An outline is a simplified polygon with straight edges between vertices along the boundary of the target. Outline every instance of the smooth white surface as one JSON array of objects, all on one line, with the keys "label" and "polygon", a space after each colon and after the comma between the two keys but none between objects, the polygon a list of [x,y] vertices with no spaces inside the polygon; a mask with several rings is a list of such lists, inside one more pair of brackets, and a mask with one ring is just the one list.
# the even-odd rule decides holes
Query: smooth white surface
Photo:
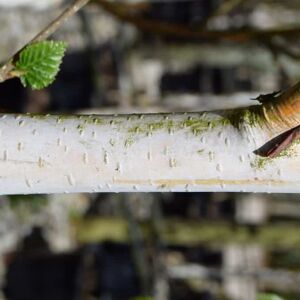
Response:
[{"label": "smooth white surface", "polygon": [[252,152],[270,139],[271,135],[257,129],[245,126],[242,130],[238,130],[231,125],[218,125],[198,131],[187,123],[200,122],[210,120],[214,125],[223,118],[217,113],[182,113],[176,114],[101,116],[76,116],[70,117],[54,116],[6,115],[0,116],[0,194],[81,192],[162,191],[233,191],[256,192],[300,192],[300,174],[299,145],[294,145],[290,156],[270,159],[262,164],[258,162],[261,159]]}]

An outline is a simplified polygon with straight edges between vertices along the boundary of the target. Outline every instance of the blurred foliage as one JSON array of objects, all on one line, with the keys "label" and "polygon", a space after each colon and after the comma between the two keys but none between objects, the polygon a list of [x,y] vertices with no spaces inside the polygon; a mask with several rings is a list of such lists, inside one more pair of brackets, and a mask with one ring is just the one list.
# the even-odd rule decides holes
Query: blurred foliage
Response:
[{"label": "blurred foliage", "polygon": [[[228,223],[222,222],[215,223],[211,222],[188,221],[184,221],[177,219],[170,218],[163,221],[163,225],[161,235],[161,239],[171,244],[186,245],[196,245],[200,243],[215,245],[221,245],[234,242],[239,244],[258,243],[267,247],[286,248],[291,249],[300,247],[300,234],[299,227],[290,223],[285,223],[273,225],[269,225],[261,226],[255,235],[251,234],[248,228],[244,226],[238,226],[234,228]],[[73,219],[74,227],[78,241],[84,243],[108,240],[119,242],[124,242],[129,240],[126,220],[121,218],[105,217],[107,218],[93,218],[83,219],[77,218]],[[149,223],[142,221],[139,225],[145,237],[151,236],[151,227]]]},{"label": "blurred foliage", "polygon": [[300,254],[298,249],[290,249],[287,251],[282,252],[278,251],[275,251],[271,256],[270,261],[270,265],[274,268],[286,268],[296,270],[300,270]]},{"label": "blurred foliage", "polygon": [[8,196],[9,206],[10,204],[11,209],[17,213],[20,217],[26,217],[31,215],[32,214],[37,213],[42,209],[47,206],[48,202],[48,199],[46,195],[10,195],[12,196]]},{"label": "blurred foliage", "polygon": [[260,293],[257,297],[257,300],[284,300],[284,299],[274,294],[261,293],[261,295]]}]

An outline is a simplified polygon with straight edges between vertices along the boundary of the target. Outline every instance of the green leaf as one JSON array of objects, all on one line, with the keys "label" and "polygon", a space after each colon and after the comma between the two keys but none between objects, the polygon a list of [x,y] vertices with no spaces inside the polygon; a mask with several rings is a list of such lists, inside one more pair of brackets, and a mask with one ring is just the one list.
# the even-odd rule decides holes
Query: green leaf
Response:
[{"label": "green leaf", "polygon": [[66,49],[66,43],[59,41],[41,41],[29,45],[23,50],[21,52],[18,59],[15,63],[15,69],[12,71],[16,74],[19,74],[20,79],[22,83],[25,87],[29,86],[33,89],[41,89],[46,87],[53,82],[59,70],[60,65]]},{"label": "green leaf", "polygon": [[282,300],[284,299],[274,294],[260,293],[259,295],[258,293],[257,300]]}]

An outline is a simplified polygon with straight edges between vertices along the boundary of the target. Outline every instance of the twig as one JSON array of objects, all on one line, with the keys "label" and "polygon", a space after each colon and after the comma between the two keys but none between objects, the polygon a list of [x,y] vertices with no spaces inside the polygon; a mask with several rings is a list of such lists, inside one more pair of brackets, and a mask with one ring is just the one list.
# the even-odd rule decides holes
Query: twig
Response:
[{"label": "twig", "polygon": [[299,50],[298,52],[292,49],[286,45],[280,44],[275,42],[270,39],[266,39],[265,41],[262,41],[270,50],[273,54],[274,56],[278,56],[278,54],[283,54],[293,59],[298,60],[300,59],[300,54]]},{"label": "twig", "polygon": [[300,27],[288,28],[275,28],[263,30],[255,29],[222,30],[207,30],[195,31],[190,27],[175,23],[170,23],[148,19],[128,13],[121,3],[116,4],[105,0],[96,0],[97,3],[105,10],[120,20],[132,24],[140,30],[166,36],[172,36],[177,38],[195,40],[217,40],[224,39],[239,42],[243,42],[247,41],[267,38],[278,35],[287,37],[300,35]]},{"label": "twig", "polygon": [[41,31],[30,41],[17,52],[1,67],[0,72],[0,83],[13,77],[15,77],[11,73],[14,67],[14,62],[18,56],[21,51],[28,45],[37,42],[42,41],[46,39],[50,36],[68,19],[89,2],[89,0],[74,0],[74,2],[67,7],[56,19],[49,24]]},{"label": "twig", "polygon": [[221,15],[225,15],[229,13],[234,9],[240,5],[241,5],[244,0],[229,0],[225,1],[221,1],[214,11],[213,11],[206,17],[201,21],[199,23],[197,27],[197,29],[201,29],[205,28],[210,20],[216,17]]}]

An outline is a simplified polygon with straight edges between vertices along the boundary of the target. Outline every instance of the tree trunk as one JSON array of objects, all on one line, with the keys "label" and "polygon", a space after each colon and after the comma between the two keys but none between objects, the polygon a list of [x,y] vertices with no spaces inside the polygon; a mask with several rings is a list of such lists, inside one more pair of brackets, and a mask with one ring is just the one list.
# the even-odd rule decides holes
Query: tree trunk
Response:
[{"label": "tree trunk", "polygon": [[73,116],[45,115],[2,115],[0,122],[1,137],[0,156],[1,169],[0,194],[82,192],[183,191],[231,191],[254,192],[300,192],[300,164],[298,157],[300,150],[296,139],[275,157],[261,157],[253,152],[275,137],[299,125],[300,100],[298,95],[299,83],[271,101],[265,101],[263,104],[240,109],[214,112],[107,116],[103,115]]}]

